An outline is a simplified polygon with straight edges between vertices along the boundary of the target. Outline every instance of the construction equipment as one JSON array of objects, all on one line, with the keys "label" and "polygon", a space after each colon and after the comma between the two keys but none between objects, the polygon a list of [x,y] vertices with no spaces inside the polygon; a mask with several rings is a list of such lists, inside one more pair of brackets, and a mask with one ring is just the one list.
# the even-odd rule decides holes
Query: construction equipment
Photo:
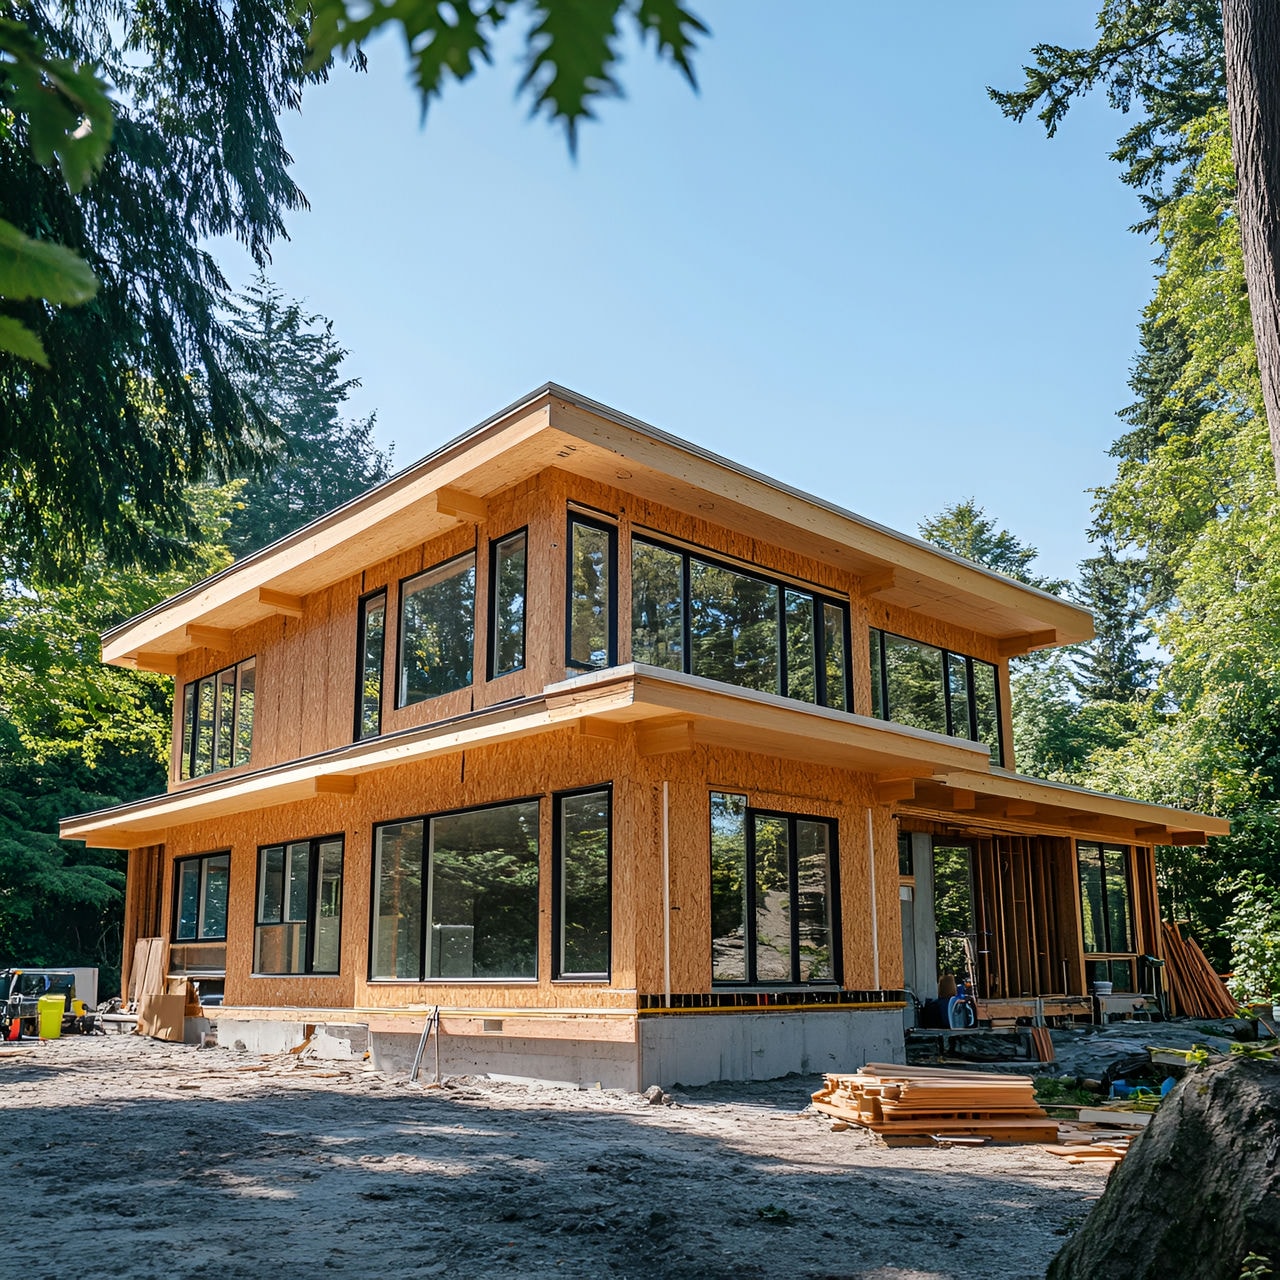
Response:
[{"label": "construction equipment", "polygon": [[96,1017],[76,995],[75,974],[69,970],[42,968],[10,968],[0,970],[0,1039],[11,1040],[23,1035],[34,1037],[40,1033],[39,1020],[41,997],[63,997],[64,1007],[61,1031],[88,1034],[98,1030]]}]

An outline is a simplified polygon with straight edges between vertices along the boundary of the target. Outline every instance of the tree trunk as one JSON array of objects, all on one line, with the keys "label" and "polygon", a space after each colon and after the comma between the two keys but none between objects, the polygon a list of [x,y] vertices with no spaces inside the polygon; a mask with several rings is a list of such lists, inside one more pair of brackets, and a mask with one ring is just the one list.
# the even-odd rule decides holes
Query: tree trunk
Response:
[{"label": "tree trunk", "polygon": [[1280,479],[1280,5],[1274,0],[1222,0],[1228,102],[1238,191],[1237,210],[1243,245],[1243,259],[1273,458]]}]

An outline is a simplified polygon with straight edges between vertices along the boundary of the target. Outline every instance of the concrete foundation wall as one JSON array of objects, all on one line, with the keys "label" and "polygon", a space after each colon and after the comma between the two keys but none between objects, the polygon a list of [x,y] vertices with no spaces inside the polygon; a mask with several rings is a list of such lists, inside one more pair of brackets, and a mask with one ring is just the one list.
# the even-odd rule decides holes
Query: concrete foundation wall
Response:
[{"label": "concrete foundation wall", "polygon": [[369,1032],[365,1024],[345,1023],[304,1023],[299,1021],[267,1019],[223,1019],[211,1021],[210,1028],[221,1046],[257,1054],[277,1054],[296,1049],[311,1037],[307,1050],[310,1056],[335,1059],[362,1058],[369,1046]]}]

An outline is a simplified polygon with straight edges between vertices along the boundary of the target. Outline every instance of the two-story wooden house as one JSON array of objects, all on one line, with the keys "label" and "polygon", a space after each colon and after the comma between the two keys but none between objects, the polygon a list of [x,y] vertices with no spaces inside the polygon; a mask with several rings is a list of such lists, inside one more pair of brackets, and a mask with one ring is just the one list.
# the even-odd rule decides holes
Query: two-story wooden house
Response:
[{"label": "two-story wooden house", "polygon": [[779,484],[555,385],[547,385],[367,494],[106,634],[105,661],[175,675],[173,752],[168,793],[64,821],[63,836],[129,851],[125,965],[138,937],[166,937],[169,975],[199,977],[205,997],[222,994],[221,1036],[263,1049],[297,1043],[308,1026],[367,1028],[375,1061],[391,1064],[412,1052],[427,1007],[442,1009],[444,1068],[630,1086],[859,1067],[866,1058],[900,1058],[906,990],[933,995],[956,931],[977,938],[979,993],[995,999],[1081,995],[1098,979],[1136,991],[1142,954],[1161,952],[1152,848],[1227,830],[1223,821],[1021,777],[1013,769],[1008,657],[1090,637],[1084,610]]}]

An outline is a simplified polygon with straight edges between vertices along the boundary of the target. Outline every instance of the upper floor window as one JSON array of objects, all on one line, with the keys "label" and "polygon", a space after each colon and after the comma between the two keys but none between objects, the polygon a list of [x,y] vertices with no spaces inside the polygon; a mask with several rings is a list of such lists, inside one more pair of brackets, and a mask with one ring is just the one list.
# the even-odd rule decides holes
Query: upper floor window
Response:
[{"label": "upper floor window", "polygon": [[571,515],[568,535],[567,666],[586,669],[606,668],[616,663],[616,597],[614,589],[617,532],[614,528]]},{"label": "upper floor window", "polygon": [[836,825],[830,820],[752,809],[743,795],[716,793],[711,794],[711,873],[712,975],[714,982],[803,984],[840,981]]},{"label": "upper floor window", "polygon": [[806,590],[636,537],[632,544],[632,660],[843,710],[850,709],[847,664],[848,611],[844,605]]},{"label": "upper floor window", "polygon": [[339,972],[343,860],[343,840],[336,837],[263,847],[259,852],[254,959],[255,974],[335,974]]},{"label": "upper floor window", "polygon": [[469,686],[473,673],[475,596],[475,552],[468,552],[402,582],[400,591],[399,668],[398,706],[404,706]]},{"label": "upper floor window", "polygon": [[174,923],[173,938],[177,942],[225,941],[227,933],[227,912],[230,854],[223,852],[178,859],[175,863]]},{"label": "upper floor window", "polygon": [[253,730],[256,658],[248,658],[240,663],[186,684],[184,690],[183,733],[179,777],[185,779],[248,763],[251,755]]},{"label": "upper floor window", "polygon": [[386,591],[382,590],[374,595],[366,597],[360,603],[357,652],[357,683],[355,737],[359,739],[376,736],[381,732],[381,720],[386,604]]},{"label": "upper floor window", "polygon": [[870,632],[872,713],[876,718],[982,743],[988,747],[993,764],[1003,763],[996,667],[990,663],[874,628]]},{"label": "upper floor window", "polygon": [[491,632],[489,639],[489,671],[492,678],[523,669],[525,661],[527,562],[527,531],[520,531],[492,543],[490,564]]}]

